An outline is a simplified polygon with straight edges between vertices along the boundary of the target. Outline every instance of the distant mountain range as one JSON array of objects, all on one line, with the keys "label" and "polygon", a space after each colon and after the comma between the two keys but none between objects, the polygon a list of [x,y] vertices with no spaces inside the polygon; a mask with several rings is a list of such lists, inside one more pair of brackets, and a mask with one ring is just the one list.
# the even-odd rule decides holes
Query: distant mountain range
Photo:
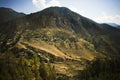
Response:
[{"label": "distant mountain range", "polygon": [[113,23],[107,23],[112,26],[120,29],[120,25]]},{"label": "distant mountain range", "polygon": [[[76,76],[79,73],[77,72],[85,69],[87,65],[90,65],[90,63],[97,59],[103,59],[101,60],[116,58],[120,56],[120,30],[119,25],[107,24],[99,24],[92,20],[82,16],[81,15],[71,11],[71,10],[65,7],[50,7],[41,11],[27,15],[23,13],[19,13],[11,9],[7,8],[0,8],[0,53],[1,59],[5,57],[7,55],[4,55],[5,53],[14,55],[15,60],[20,59],[24,57],[27,61],[26,65],[29,65],[29,67],[32,72],[33,69],[33,73],[30,74],[33,75],[32,79],[28,79],[31,80],[34,78],[36,79],[36,77],[34,71],[34,67],[36,66],[32,66],[32,62],[34,55],[37,55],[40,60],[40,62],[45,62],[45,65],[46,64],[50,63],[53,67],[54,65],[55,72],[59,75],[64,75],[70,77]],[[40,80],[46,80],[48,79],[44,79],[42,75],[41,74],[41,79],[37,79]],[[38,68],[41,65],[37,64]]]}]

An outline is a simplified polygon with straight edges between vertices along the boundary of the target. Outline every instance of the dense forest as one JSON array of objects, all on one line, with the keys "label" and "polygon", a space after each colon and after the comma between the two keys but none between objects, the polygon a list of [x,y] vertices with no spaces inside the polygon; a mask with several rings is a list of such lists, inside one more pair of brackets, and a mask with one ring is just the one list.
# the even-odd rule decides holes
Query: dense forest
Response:
[{"label": "dense forest", "polygon": [[119,58],[112,58],[114,59],[100,60],[98,59],[96,60],[89,66],[83,71],[79,74],[81,75],[78,75],[78,78],[81,78],[81,80],[120,80],[120,65]]}]

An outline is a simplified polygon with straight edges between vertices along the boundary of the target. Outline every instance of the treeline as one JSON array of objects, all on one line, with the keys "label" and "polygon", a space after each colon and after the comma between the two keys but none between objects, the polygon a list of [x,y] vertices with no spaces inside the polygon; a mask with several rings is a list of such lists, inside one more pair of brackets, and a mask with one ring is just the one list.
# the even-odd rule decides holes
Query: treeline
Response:
[{"label": "treeline", "polygon": [[80,74],[74,77],[77,77],[77,80],[120,80],[120,58],[113,58],[104,60],[97,59],[94,61],[93,62],[93,63],[84,70],[79,73]]}]

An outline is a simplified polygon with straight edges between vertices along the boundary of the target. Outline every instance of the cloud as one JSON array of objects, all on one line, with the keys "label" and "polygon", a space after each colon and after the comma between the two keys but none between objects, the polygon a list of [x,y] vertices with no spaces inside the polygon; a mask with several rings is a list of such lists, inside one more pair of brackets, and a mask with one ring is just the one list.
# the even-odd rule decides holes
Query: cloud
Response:
[{"label": "cloud", "polygon": [[48,2],[45,0],[32,0],[33,5],[38,8],[41,9],[42,9],[53,6],[61,6],[60,2],[57,0],[51,0]]},{"label": "cloud", "polygon": [[120,15],[116,14],[117,15],[110,15],[104,12],[102,12],[101,15],[98,16],[93,19],[96,21],[102,23],[115,23],[120,24]]}]

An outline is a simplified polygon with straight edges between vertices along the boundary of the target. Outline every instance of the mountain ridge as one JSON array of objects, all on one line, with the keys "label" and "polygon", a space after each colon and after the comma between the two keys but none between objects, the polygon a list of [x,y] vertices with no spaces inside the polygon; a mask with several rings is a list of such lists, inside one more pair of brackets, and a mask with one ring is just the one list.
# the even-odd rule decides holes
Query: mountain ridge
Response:
[{"label": "mountain ridge", "polygon": [[10,8],[0,7],[0,23],[6,22],[11,20],[25,16],[25,14],[23,13],[16,12],[16,11]]}]

